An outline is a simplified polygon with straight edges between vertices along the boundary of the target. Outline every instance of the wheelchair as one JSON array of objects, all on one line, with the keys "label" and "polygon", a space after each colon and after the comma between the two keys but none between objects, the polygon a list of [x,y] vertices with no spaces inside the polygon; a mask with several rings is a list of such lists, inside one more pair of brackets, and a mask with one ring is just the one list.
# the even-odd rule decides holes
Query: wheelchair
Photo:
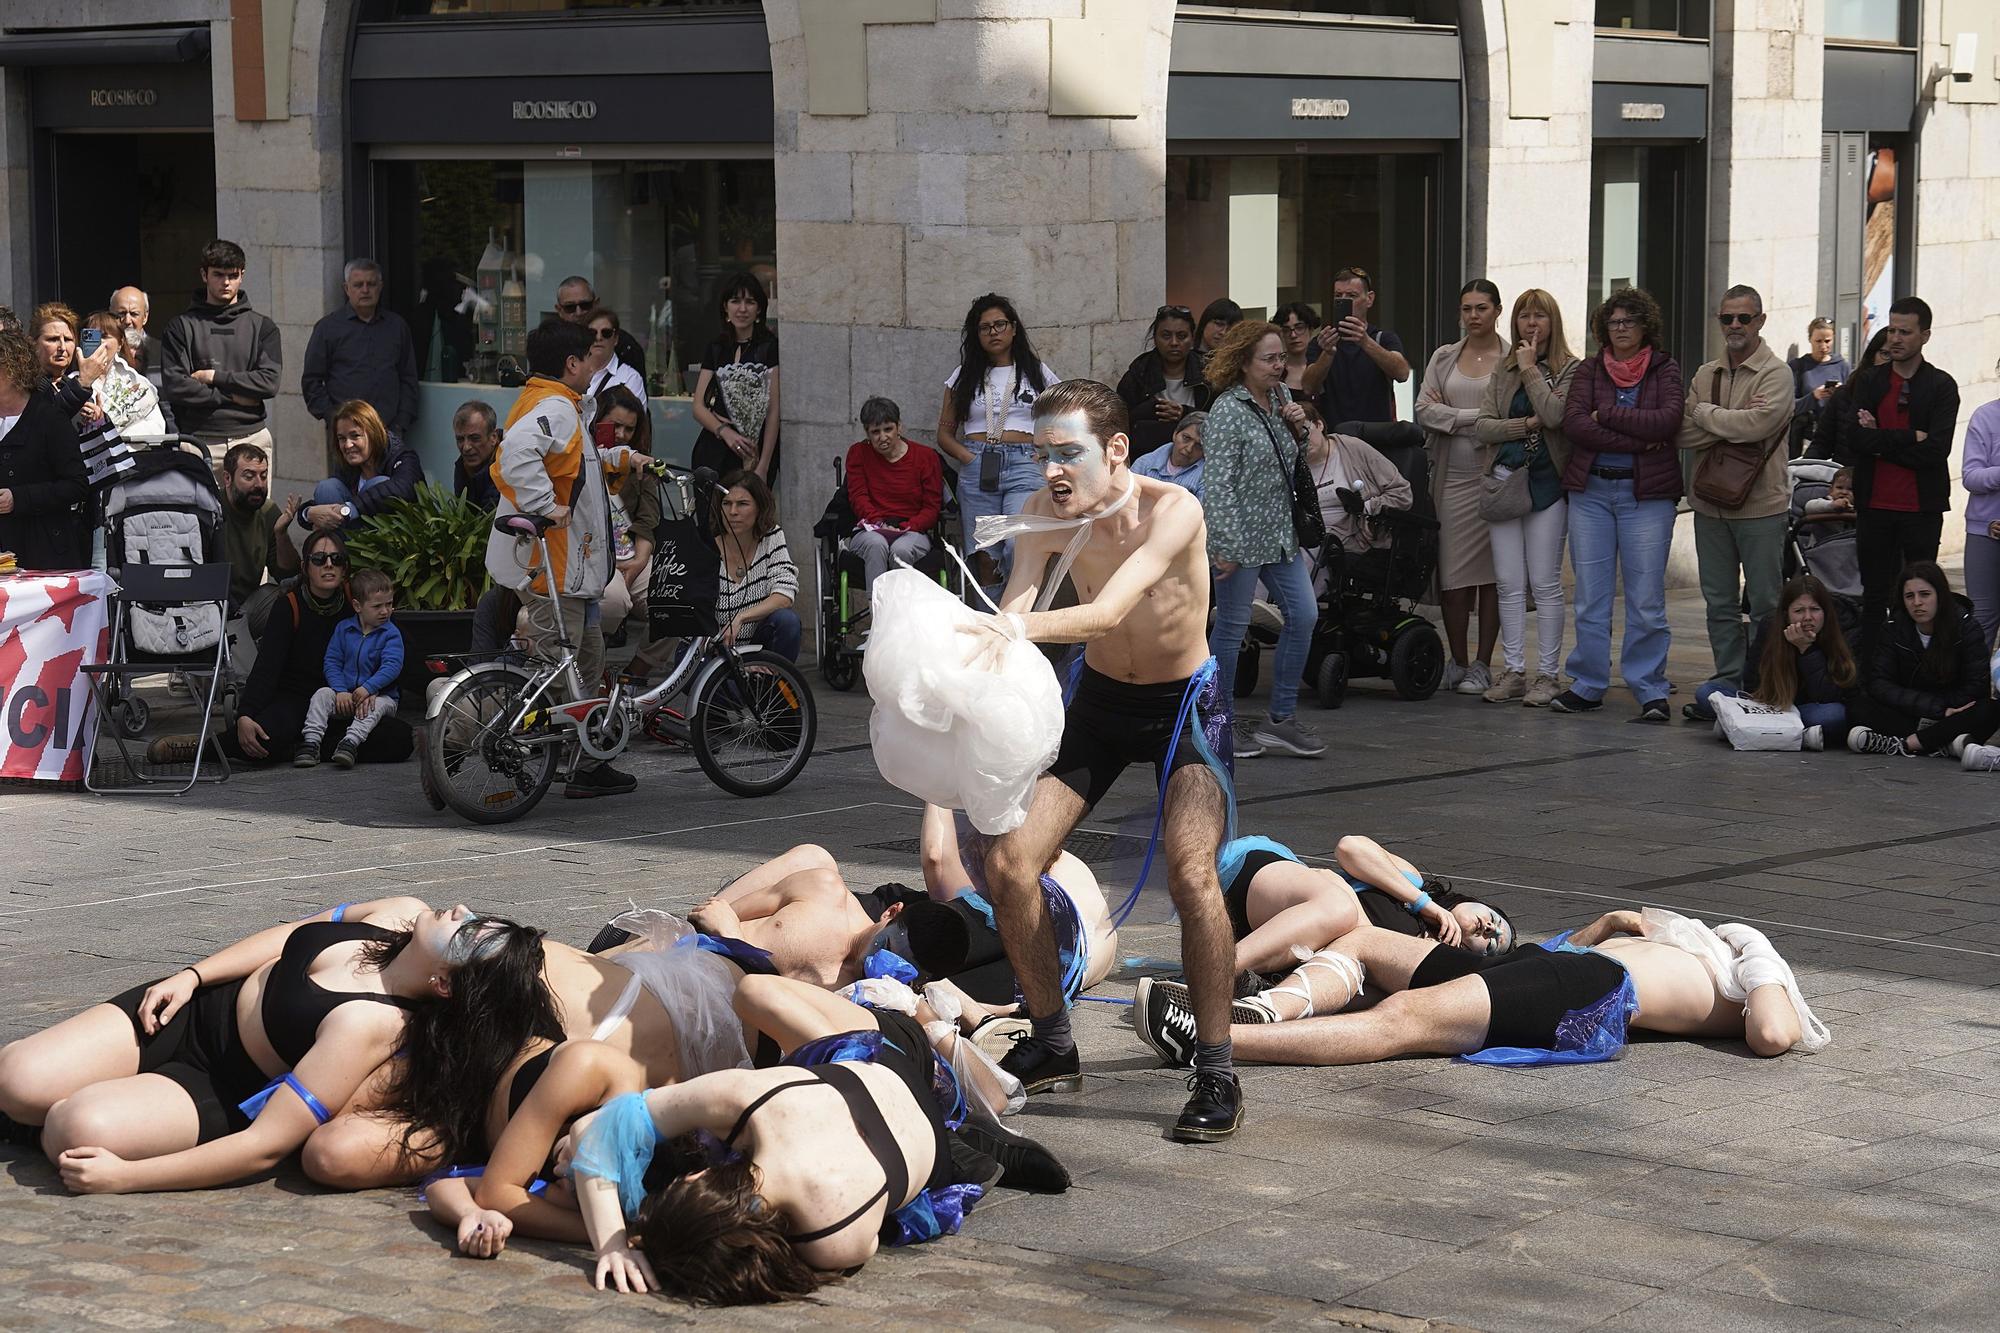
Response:
[{"label": "wheelchair", "polygon": [[[1410,422],[1343,423],[1335,432],[1360,438],[1385,456],[1410,483],[1413,497],[1410,510],[1385,510],[1376,518],[1389,532],[1390,544],[1385,548],[1349,553],[1331,533],[1316,556],[1315,569],[1327,575],[1302,683],[1328,710],[1341,707],[1351,678],[1387,677],[1403,700],[1420,701],[1433,695],[1441,683],[1446,654],[1436,626],[1415,610],[1435,575],[1440,541],[1421,430]],[[1253,686],[1262,649],[1276,645],[1276,630],[1254,625],[1239,656],[1238,693],[1243,692],[1246,676]]]},{"label": "wheelchair", "polygon": [[[856,609],[866,574],[861,559],[847,544],[858,523],[848,498],[842,459],[833,460],[836,488],[814,530],[817,555],[819,602],[819,670],[830,688],[844,692],[852,689],[859,675],[870,614],[867,608]],[[963,596],[962,575],[948,548],[959,515],[951,469],[944,469],[944,494],[939,520],[927,533],[931,549],[913,565],[956,596]]]}]

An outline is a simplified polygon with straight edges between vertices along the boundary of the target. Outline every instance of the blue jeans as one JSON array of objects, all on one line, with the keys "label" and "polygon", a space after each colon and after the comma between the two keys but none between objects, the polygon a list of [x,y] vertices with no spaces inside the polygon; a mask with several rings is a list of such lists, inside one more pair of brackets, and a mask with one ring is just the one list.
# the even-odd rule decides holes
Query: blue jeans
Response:
[{"label": "blue jeans", "polygon": [[1576,644],[1566,663],[1576,694],[1588,700],[1601,700],[1610,682],[1611,613],[1614,595],[1621,585],[1626,601],[1621,670],[1624,681],[1641,704],[1665,698],[1670,693],[1664,670],[1671,640],[1666,617],[1664,578],[1676,515],[1675,501],[1634,499],[1632,480],[1612,480],[1589,474],[1584,491],[1570,494],[1570,555],[1575,576]]},{"label": "blue jeans", "polygon": [[1238,655],[1249,625],[1253,598],[1260,578],[1275,599],[1284,619],[1272,669],[1269,714],[1274,721],[1293,716],[1317,616],[1317,611],[1307,559],[1297,551],[1288,561],[1260,566],[1240,566],[1231,574],[1217,576],[1214,583],[1215,618],[1209,640],[1210,651],[1217,660],[1217,697],[1232,701]]},{"label": "blue jeans", "polygon": [[782,607],[754,624],[746,637],[747,641],[765,647],[790,662],[797,662],[802,642],[802,624],[795,610]]},{"label": "blue jeans", "polygon": [[[1838,727],[1846,722],[1846,710],[1841,702],[1823,703],[1806,702],[1797,705],[1803,725],[1807,727],[1817,726]],[[1711,680],[1698,686],[1695,692],[1696,703],[1712,711],[1711,699],[1717,695],[1736,697],[1741,693],[1738,689],[1725,683]]]},{"label": "blue jeans", "polygon": [[[974,551],[976,520],[981,515],[1019,514],[1031,496],[1047,484],[1043,469],[1033,462],[1031,445],[1022,442],[991,445],[973,439],[963,441],[972,454],[971,461],[957,467],[957,492],[961,514],[964,547],[969,563]],[[999,449],[1002,458],[998,490],[986,492],[979,487],[980,465],[984,450]],[[1009,541],[991,549],[1000,571],[1000,588],[1004,588],[1011,566],[1012,545]],[[998,589],[988,588],[989,593],[997,593]]]},{"label": "blue jeans", "polygon": [[360,493],[388,481],[385,475],[360,480],[358,487],[351,488],[340,477],[329,477],[316,484],[311,501],[313,505],[354,503]]}]

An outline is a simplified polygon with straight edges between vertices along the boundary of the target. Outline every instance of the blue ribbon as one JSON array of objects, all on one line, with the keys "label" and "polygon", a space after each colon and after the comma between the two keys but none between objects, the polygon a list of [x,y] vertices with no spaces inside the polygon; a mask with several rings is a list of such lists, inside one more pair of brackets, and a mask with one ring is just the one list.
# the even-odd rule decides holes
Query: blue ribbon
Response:
[{"label": "blue ribbon", "polygon": [[[1178,710],[1174,731],[1162,763],[1155,817],[1138,878],[1130,892],[1110,918],[1113,929],[1120,928],[1135,908],[1148,877],[1157,851],[1167,792],[1174,770],[1173,763],[1182,736],[1195,713],[1201,693],[1214,682],[1217,671],[1217,660],[1211,655],[1189,679]],[[1235,801],[1229,769],[1213,751],[1201,726],[1196,725],[1193,736],[1198,752],[1222,785],[1227,814],[1225,841],[1233,840],[1235,828]]]},{"label": "blue ribbon", "polygon": [[320,1124],[325,1124],[333,1118],[332,1114],[292,1073],[288,1072],[269,1083],[264,1089],[239,1103],[239,1110],[249,1118],[254,1121],[279,1089],[290,1087]]}]

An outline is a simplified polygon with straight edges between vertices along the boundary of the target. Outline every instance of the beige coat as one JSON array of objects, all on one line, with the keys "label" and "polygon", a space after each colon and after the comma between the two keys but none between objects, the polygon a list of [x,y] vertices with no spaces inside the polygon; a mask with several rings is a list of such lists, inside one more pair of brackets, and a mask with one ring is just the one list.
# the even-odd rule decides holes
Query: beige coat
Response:
[{"label": "beige coat", "polygon": [[[1437,348],[1427,363],[1414,406],[1415,422],[1423,428],[1430,472],[1430,485],[1434,505],[1442,513],[1446,469],[1445,464],[1451,437],[1474,429],[1480,412],[1476,409],[1458,409],[1442,402],[1424,400],[1424,392],[1434,385],[1441,386],[1451,371],[1464,346],[1464,338]],[[1511,344],[1502,336],[1502,361],[1511,354]]]},{"label": "beige coat", "polygon": [[1552,377],[1540,371],[1523,378],[1509,360],[1503,363],[1490,377],[1484,402],[1473,430],[1484,446],[1483,469],[1490,470],[1497,447],[1511,439],[1509,424],[1515,392],[1524,385],[1557,476],[1561,476],[1569,461],[1570,447],[1562,426],[1568,391],[1579,362],[1574,356]]},{"label": "beige coat", "polygon": [[[1761,339],[1743,365],[1731,371],[1724,357],[1703,364],[1687,381],[1685,416],[1676,442],[1690,462],[1688,502],[1697,514],[1726,519],[1754,519],[1785,513],[1789,507],[1787,436],[1792,409],[1792,371]],[[1779,437],[1743,507],[1724,512],[1698,498],[1692,484],[1693,468],[1698,466],[1703,451],[1722,441],[1769,444],[1774,437]],[[1761,396],[1764,405],[1754,408],[1748,405]]]}]

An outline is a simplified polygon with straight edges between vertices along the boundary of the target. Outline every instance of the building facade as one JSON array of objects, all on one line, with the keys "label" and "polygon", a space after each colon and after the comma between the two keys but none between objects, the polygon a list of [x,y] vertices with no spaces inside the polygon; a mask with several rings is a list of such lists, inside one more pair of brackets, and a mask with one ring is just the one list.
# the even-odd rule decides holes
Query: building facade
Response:
[{"label": "building facade", "polygon": [[1401,333],[1414,361],[1454,336],[1457,289],[1470,276],[1555,294],[1579,343],[1588,310],[1613,288],[1637,282],[1662,300],[1674,352],[1691,366],[1720,346],[1711,313],[1723,287],[1745,281],[1764,292],[1775,350],[1801,350],[1809,318],[1829,315],[1851,360],[1897,295],[1923,294],[1938,317],[1929,355],[1961,380],[1967,409],[1999,393],[2000,7],[1987,0],[1249,0],[1229,8],[1146,0],[418,0],[8,0],[0,30],[0,301],[102,307],[112,287],[133,280],[152,292],[156,328],[188,301],[200,242],[220,233],[248,249],[250,298],[280,323],[288,361],[278,429],[317,438],[295,390],[310,326],[338,301],[341,261],[364,252],[384,262],[389,303],[412,320],[425,384],[418,443],[434,468],[449,461],[449,409],[470,397],[506,403],[520,379],[519,342],[571,272],[584,273],[645,349],[655,417],[670,454],[693,437],[687,397],[717,323],[716,286],[741,269],[765,282],[781,344],[785,517],[801,533],[819,513],[863,397],[894,396],[915,436],[929,438],[970,298],[990,290],[1013,297],[1051,366],[1115,382],[1158,307],[1230,298],[1254,314],[1297,299],[1323,306],[1343,265],[1375,276],[1378,322]]}]

